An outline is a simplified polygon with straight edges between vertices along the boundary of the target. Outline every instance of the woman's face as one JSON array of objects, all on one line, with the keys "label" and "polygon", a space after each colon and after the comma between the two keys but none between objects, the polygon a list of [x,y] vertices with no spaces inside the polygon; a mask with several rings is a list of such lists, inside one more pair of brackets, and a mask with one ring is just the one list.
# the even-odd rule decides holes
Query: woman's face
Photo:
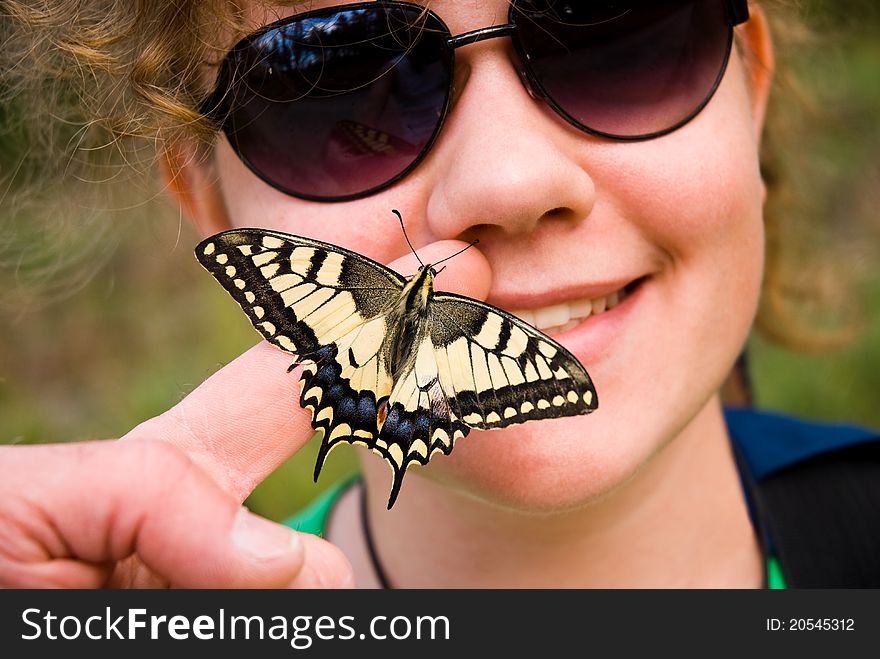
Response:
[{"label": "woman's face", "polygon": [[[493,277],[487,302],[537,319],[539,327],[559,323],[557,304],[576,316],[588,300],[605,296],[633,282],[642,282],[615,309],[594,315],[572,328],[549,332],[579,358],[595,382],[600,408],[589,416],[527,424],[489,432],[473,431],[449,457],[437,456],[427,469],[410,471],[496,503],[534,510],[574,506],[610,491],[683,430],[711,403],[744,342],[756,308],[762,272],[763,238],[762,215],[763,188],[758,161],[759,111],[763,98],[750,92],[748,70],[735,52],[715,97],[691,123],[661,138],[630,144],[591,137],[569,126],[540,101],[531,97],[518,77],[506,39],[495,39],[457,49],[458,95],[447,122],[431,153],[413,173],[392,187],[367,198],[341,203],[306,202],[278,192],[251,173],[232,151],[223,135],[218,136],[215,167],[229,223],[233,226],[259,226],[320,239],[353,249],[385,264],[409,252],[391,209],[400,209],[416,248],[443,239],[480,240],[479,247],[491,266]],[[435,0],[430,7],[446,21],[453,34],[504,22],[508,4],[502,0],[474,3]]]}]

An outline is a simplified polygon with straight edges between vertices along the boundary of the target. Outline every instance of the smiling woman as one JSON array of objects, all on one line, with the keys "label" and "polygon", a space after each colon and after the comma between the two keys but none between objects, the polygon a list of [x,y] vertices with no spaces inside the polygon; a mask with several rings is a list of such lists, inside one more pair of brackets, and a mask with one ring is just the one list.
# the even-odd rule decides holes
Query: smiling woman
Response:
[{"label": "smiling woman", "polygon": [[[460,415],[473,430],[451,454],[413,471],[404,488],[395,469],[392,511],[383,510],[388,471],[375,460],[363,458],[361,485],[349,484],[311,513],[319,531],[346,555],[359,586],[762,587],[779,561],[793,585],[817,583],[804,576],[758,482],[797,461],[872,438],[866,432],[840,437],[825,427],[724,414],[720,392],[751,330],[762,297],[781,284],[779,230],[765,218],[767,142],[762,142],[775,63],[772,33],[791,34],[797,19],[780,3],[725,0],[575,4],[501,0],[472,5],[440,0],[425,6],[400,1],[298,6],[174,2],[94,8],[91,4],[5,2],[4,84],[23,102],[48,81],[58,103],[73,97],[79,123],[127,153],[122,138],[154,139],[165,188],[202,235],[249,236],[246,227],[261,228],[253,245],[205,241],[201,253],[274,344],[302,354],[305,335],[278,332],[283,321],[294,331],[308,305],[275,281],[280,267],[316,286],[326,258],[297,264],[297,248],[275,263],[285,245],[335,244],[352,264],[359,253],[407,276],[417,269],[403,234],[388,232],[390,209],[400,208],[421,261],[440,259],[478,240],[434,285],[498,306],[499,329],[535,325],[588,370],[602,405],[594,412],[483,432],[494,409],[480,397],[501,395],[474,374],[458,398],[477,401]],[[295,394],[283,354],[261,344],[212,377],[177,407],[131,431],[121,446],[158,440],[176,447],[237,501],[310,437],[312,416],[291,403]],[[345,416],[346,392],[371,354],[384,374],[380,348],[364,358],[353,347],[339,353],[340,373],[319,392],[315,420]],[[432,370],[457,370],[477,369],[480,340],[458,353],[433,336]],[[812,454],[795,451],[768,467],[757,448],[805,434],[817,438]],[[140,554],[116,569],[128,583],[155,583],[172,577]],[[338,357],[315,342],[303,397]],[[413,434],[370,447],[398,457],[418,451]],[[370,409],[382,425],[395,410],[391,389],[387,411],[379,392]],[[392,272],[386,276],[407,292],[431,272],[406,283]],[[277,309],[245,297],[256,287]],[[455,396],[431,393],[431,410]],[[451,315],[462,328],[469,323],[462,307]],[[322,563],[305,561],[320,583]],[[325,567],[339,557],[323,546]],[[241,271],[253,271],[253,281],[235,280]],[[864,573],[855,582],[865,585],[878,575]]]}]

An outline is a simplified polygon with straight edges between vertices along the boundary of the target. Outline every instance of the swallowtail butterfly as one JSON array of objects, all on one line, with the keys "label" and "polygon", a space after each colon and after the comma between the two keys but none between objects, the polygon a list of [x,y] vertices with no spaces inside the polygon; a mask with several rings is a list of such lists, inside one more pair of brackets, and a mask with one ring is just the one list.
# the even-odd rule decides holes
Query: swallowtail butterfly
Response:
[{"label": "swallowtail butterfly", "polygon": [[535,420],[586,414],[597,408],[598,400],[589,376],[577,359],[557,342],[516,317],[500,309],[460,295],[434,292],[432,283],[437,271],[428,263],[409,279],[359,254],[328,243],[264,229],[234,229],[206,239],[196,249],[197,258],[239,304],[262,336],[280,349],[295,355],[302,366],[300,404],[311,411],[313,427],[322,439],[314,474],[316,481],[329,451],[342,443],[361,444],[382,455],[394,472],[388,509],[397,499],[408,464],[415,462],[424,465],[437,453],[450,454],[456,442],[474,429],[494,429]]}]

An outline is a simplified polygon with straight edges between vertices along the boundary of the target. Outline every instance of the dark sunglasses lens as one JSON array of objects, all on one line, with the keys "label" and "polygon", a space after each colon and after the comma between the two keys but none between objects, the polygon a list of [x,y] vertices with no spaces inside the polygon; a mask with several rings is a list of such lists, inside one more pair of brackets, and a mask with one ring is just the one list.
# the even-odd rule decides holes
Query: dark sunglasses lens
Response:
[{"label": "dark sunglasses lens", "polygon": [[231,89],[224,129],[237,152],[258,175],[289,194],[316,199],[346,198],[371,192],[401,176],[420,159],[435,136],[447,100],[450,76],[450,58],[445,27],[419,7],[389,5],[314,13],[259,34],[236,47],[228,60]]},{"label": "dark sunglasses lens", "polygon": [[730,46],[731,30],[722,0],[700,0],[665,2],[650,0],[610,1],[599,0],[588,2],[557,2],[549,1],[517,2],[515,16],[525,63],[552,104],[574,121],[595,131],[617,137],[643,137],[672,129],[691,118],[708,101],[724,69]]}]

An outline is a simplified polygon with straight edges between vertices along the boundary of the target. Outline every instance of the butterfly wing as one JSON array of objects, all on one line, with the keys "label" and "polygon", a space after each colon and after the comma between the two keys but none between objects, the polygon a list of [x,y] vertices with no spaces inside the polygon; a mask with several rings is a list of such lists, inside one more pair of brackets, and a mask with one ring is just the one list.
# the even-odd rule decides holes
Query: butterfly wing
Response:
[{"label": "butterfly wing", "polygon": [[219,234],[202,242],[195,251],[200,262],[234,298],[263,337],[281,349],[296,355],[303,364],[300,404],[312,412],[312,427],[323,437],[314,473],[316,480],[330,450],[341,443],[362,443],[388,458],[388,451],[378,445],[377,410],[392,392],[392,381],[381,348],[388,329],[386,315],[399,296],[406,280],[393,271],[354,252],[319,241],[260,229],[237,229]]},{"label": "butterfly wing", "polygon": [[259,229],[236,229],[218,234],[202,242],[196,249],[197,258],[240,305],[254,326],[268,342],[301,358],[309,358],[373,318],[385,314],[402,289],[405,279],[393,271],[354,252],[322,242],[282,233]]},{"label": "butterfly wing", "polygon": [[598,408],[597,396],[589,375],[577,359],[560,344],[518,318],[493,306],[453,294],[434,294],[431,307],[431,335],[440,383],[447,397],[448,406],[458,419],[471,428],[492,429],[537,420],[587,414]]}]

